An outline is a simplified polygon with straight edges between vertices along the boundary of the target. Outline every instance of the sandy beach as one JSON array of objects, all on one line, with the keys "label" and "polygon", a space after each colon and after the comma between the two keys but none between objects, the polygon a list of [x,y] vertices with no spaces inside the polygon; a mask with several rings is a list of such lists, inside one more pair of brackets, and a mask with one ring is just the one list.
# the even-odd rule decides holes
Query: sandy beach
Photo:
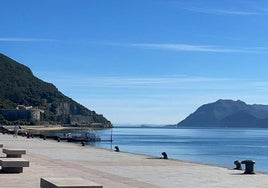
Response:
[{"label": "sandy beach", "polygon": [[[264,173],[257,173],[253,175],[245,175],[243,170],[233,170],[231,164],[229,168],[188,162],[176,160],[166,160],[144,155],[139,155],[96,148],[88,146],[82,146],[78,144],[63,142],[58,142],[54,140],[45,140],[38,138],[28,139],[24,137],[13,138],[12,135],[0,134],[0,144],[3,144],[3,148],[24,148],[28,152],[22,157],[30,161],[30,167],[24,168],[24,173],[12,174],[1,173],[0,176],[1,187],[5,188],[12,187],[22,187],[35,188],[40,187],[40,177],[80,177],[94,182],[101,185],[106,188],[130,188],[138,187],[151,188],[162,187],[175,188],[179,187],[190,188],[200,187],[209,188],[222,187],[226,188],[241,187],[255,188],[260,187],[267,187],[268,183],[268,175]],[[1,153],[1,157],[5,157],[5,154]]]}]

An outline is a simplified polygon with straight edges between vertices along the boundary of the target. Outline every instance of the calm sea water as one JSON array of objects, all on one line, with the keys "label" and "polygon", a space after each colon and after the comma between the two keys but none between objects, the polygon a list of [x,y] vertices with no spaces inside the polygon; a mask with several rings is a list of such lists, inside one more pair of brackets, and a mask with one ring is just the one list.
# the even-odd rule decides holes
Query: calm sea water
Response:
[{"label": "calm sea water", "polygon": [[113,137],[112,145],[110,142],[101,142],[93,143],[94,146],[109,149],[113,149],[115,145],[119,146],[120,150],[135,153],[152,155],[160,158],[163,151],[167,152],[169,158],[198,162],[221,165],[229,167],[234,167],[233,161],[238,160],[247,160],[245,159],[255,160],[255,170],[260,171],[268,172],[268,129],[219,128],[215,129],[174,129],[152,128],[116,128],[108,130],[98,131],[98,133],[102,139],[110,139],[111,133]]},{"label": "calm sea water", "polygon": [[236,160],[255,160],[255,170],[259,171],[268,172],[268,129],[229,128],[205,129],[206,128],[198,129],[175,129],[153,128],[115,128],[111,129],[96,131],[102,140],[110,140],[112,134],[113,142],[106,141],[87,144],[97,147],[109,149],[114,149],[114,146],[119,146],[120,150],[123,151],[141,154],[146,154],[157,157],[162,157],[161,153],[164,151],[167,153],[169,158],[178,159],[189,161],[220,165],[232,168],[234,166],[233,162]]}]

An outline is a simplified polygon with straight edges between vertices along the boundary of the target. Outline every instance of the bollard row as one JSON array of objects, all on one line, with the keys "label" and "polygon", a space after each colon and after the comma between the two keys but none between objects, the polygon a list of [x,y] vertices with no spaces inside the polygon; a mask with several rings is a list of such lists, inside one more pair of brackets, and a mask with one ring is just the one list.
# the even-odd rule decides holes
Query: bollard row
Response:
[{"label": "bollard row", "polygon": [[235,161],[234,162],[234,163],[236,167],[234,169],[238,170],[242,170],[241,164],[245,164],[245,169],[244,174],[255,174],[254,169],[254,167],[255,161],[251,160],[245,160],[241,162],[242,161],[237,160]]}]

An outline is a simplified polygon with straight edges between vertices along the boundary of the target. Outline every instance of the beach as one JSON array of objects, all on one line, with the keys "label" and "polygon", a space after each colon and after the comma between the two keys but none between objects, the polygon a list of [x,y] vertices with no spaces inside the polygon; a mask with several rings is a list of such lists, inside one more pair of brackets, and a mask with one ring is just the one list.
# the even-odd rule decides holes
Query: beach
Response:
[{"label": "beach", "polygon": [[[89,180],[101,185],[106,188],[146,187],[144,188],[168,187],[172,188],[183,187],[189,188],[200,187],[209,188],[222,187],[226,188],[230,187],[250,187],[248,188],[265,187],[268,183],[268,174],[258,172],[253,175],[245,175],[243,170],[232,170],[233,166],[228,167],[224,167],[188,162],[177,160],[167,160],[145,155],[140,155],[103,149],[72,143],[62,142],[58,142],[55,140],[45,140],[38,138],[28,139],[24,137],[13,138],[12,135],[0,134],[0,144],[3,144],[3,148],[21,148],[26,149],[27,153],[22,157],[30,161],[30,167],[25,167],[23,173],[15,174],[0,173],[1,187],[30,187],[28,188],[40,187],[40,177],[66,177],[64,178],[78,177]],[[0,157],[6,157],[2,153]]]}]

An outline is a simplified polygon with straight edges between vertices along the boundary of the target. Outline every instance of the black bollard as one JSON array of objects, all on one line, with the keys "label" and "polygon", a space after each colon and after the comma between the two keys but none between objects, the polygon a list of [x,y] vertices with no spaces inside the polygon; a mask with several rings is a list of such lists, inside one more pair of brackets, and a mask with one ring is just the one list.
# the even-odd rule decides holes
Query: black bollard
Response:
[{"label": "black bollard", "polygon": [[163,158],[164,159],[168,159],[167,153],[166,152],[162,152]]},{"label": "black bollard", "polygon": [[115,152],[120,152],[120,150],[118,146],[113,147],[115,148]]},{"label": "black bollard", "polygon": [[58,137],[57,140],[59,143],[61,141],[60,137]]},{"label": "black bollard", "polygon": [[46,136],[43,136],[43,140],[46,140]]},{"label": "black bollard", "polygon": [[255,174],[254,169],[254,167],[255,161],[251,160],[245,160],[240,163],[245,164],[245,169],[244,174]]},{"label": "black bollard", "polygon": [[85,146],[85,142],[83,141],[81,141],[81,145],[84,146]]},{"label": "black bollard", "polygon": [[241,161],[237,160],[235,162],[234,160],[234,164],[237,166],[233,169],[238,170],[242,170],[241,163]]}]

